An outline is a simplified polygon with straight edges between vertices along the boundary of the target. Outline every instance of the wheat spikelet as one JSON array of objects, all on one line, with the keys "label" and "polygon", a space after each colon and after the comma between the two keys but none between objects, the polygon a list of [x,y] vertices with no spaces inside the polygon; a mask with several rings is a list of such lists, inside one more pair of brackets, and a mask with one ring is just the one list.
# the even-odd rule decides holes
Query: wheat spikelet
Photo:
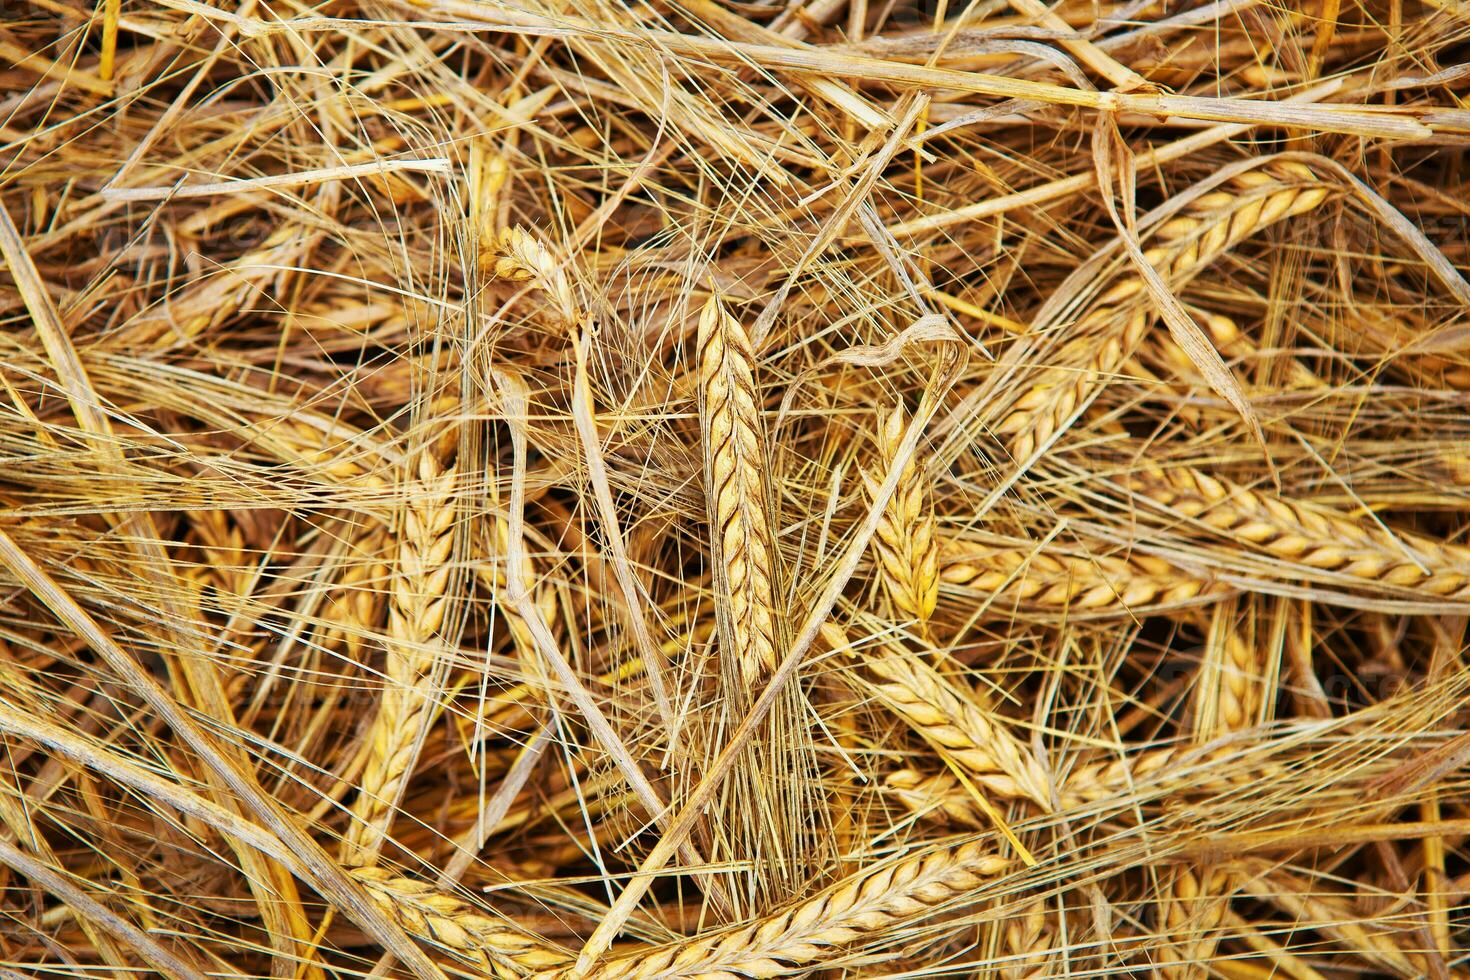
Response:
[{"label": "wheat spikelet", "polygon": [[870,653],[862,659],[865,682],[882,702],[906,721],[915,731],[938,748],[980,786],[999,797],[1009,799],[1028,799],[1047,809],[1050,805],[1049,781],[1046,772],[1000,722],[928,664],[909,656]]},{"label": "wheat spikelet", "polygon": [[508,202],[505,192],[510,175],[510,164],[504,154],[496,151],[487,139],[475,139],[471,141],[467,170],[470,183],[468,192],[471,226],[477,237],[479,263],[482,271],[492,271],[497,261],[496,253],[501,251],[501,242],[504,231],[501,214],[503,205]]},{"label": "wheat spikelet", "polygon": [[[839,882],[815,898],[740,927],[610,960],[593,968],[584,980],[715,980],[719,978],[797,976],[838,959],[845,947],[882,941],[887,930],[911,927],[920,919],[971,897],[986,881],[1004,873],[1012,864],[974,842],[927,852],[895,862],[867,868]],[[567,973],[560,971],[539,975],[538,980],[565,980]]]},{"label": "wheat spikelet", "polygon": [[[1044,372],[995,428],[996,434],[1006,438],[1012,458],[1024,461],[1049,440],[1106,377],[1117,372],[1142,337],[1152,317],[1143,302],[1144,283],[1136,277],[1123,280],[1097,297],[1080,317],[1073,329],[1077,337],[1067,343],[1051,362],[1063,366]],[[1228,182],[1229,189],[1207,193],[1191,202],[1187,213],[1164,223],[1154,233],[1164,244],[1145,249],[1144,258],[1171,284],[1181,285],[1235,245],[1273,223],[1317,208],[1329,197],[1329,191],[1302,165],[1278,163],[1239,175]],[[1119,317],[1124,320],[1121,330],[1108,326]]]},{"label": "wheat spikelet", "polygon": [[[874,535],[873,546],[884,586],[894,607],[919,623],[921,631],[926,629],[937,602],[939,585],[938,570],[939,554],[934,517],[927,487],[911,462],[904,470]],[[879,450],[878,477],[890,468],[905,428],[905,415],[901,403],[879,423],[876,442]],[[864,472],[863,480],[871,501],[875,499],[881,482],[873,473]]]},{"label": "wheat spikelet", "polygon": [[439,631],[449,606],[448,590],[453,570],[451,559],[456,518],[453,497],[456,469],[442,466],[431,452],[418,453],[399,535],[386,632],[385,691],[368,737],[368,758],[344,843],[344,864],[370,864],[386,834],[414,754],[435,709],[434,688],[441,659]]},{"label": "wheat spikelet", "polygon": [[1272,495],[1247,489],[1195,469],[1163,470],[1152,466],[1131,481],[1134,490],[1175,514],[1191,518],[1216,531],[1253,546],[1270,557],[1310,569],[1446,599],[1470,599],[1470,549],[1404,532],[1390,534],[1374,523],[1351,519],[1326,507],[1287,501]]},{"label": "wheat spikelet", "polygon": [[753,354],[744,327],[726,310],[718,297],[712,295],[703,309],[698,329],[699,405],[703,442],[705,489],[711,531],[722,663],[731,668],[749,696],[777,666],[780,659],[779,622],[776,610],[775,552],[768,509],[766,446],[752,370]]},{"label": "wheat spikelet", "polygon": [[550,969],[569,962],[571,958],[567,953],[516,928],[505,921],[489,917],[465,902],[426,883],[374,868],[353,868],[350,874],[366,888],[375,902],[396,919],[406,932],[463,964],[479,971],[484,975],[510,980],[534,971]]},{"label": "wheat spikelet", "polygon": [[1137,553],[1127,556],[1074,557],[1063,554],[975,546],[949,541],[941,550],[941,581],[994,597],[996,605],[1017,604],[1034,609],[1075,613],[1129,615],[1148,607],[1167,607],[1211,601],[1230,593],[1226,586],[1192,574],[1158,558]]}]

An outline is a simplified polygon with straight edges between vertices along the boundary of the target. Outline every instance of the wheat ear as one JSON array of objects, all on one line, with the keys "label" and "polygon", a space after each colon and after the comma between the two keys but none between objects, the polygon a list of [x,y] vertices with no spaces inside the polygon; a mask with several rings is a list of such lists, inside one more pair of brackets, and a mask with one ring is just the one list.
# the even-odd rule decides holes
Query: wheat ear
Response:
[{"label": "wheat ear", "polygon": [[[994,432],[1006,438],[1013,459],[1028,460],[1038,446],[1045,445],[1108,376],[1115,374],[1141,339],[1151,319],[1142,279],[1130,276],[1096,297],[1072,329],[1076,336],[1062,347],[1052,363],[998,424]],[[1316,209],[1330,193],[1304,165],[1278,163],[1234,177],[1224,189],[1204,194],[1190,203],[1187,213],[1165,222],[1155,230],[1154,238],[1163,243],[1145,250],[1144,258],[1171,284],[1181,285],[1225,252],[1272,223]],[[1121,330],[1110,325],[1120,319],[1124,322]]]},{"label": "wheat ear", "polygon": [[528,282],[538,287],[552,299],[564,320],[569,324],[578,321],[578,307],[572,292],[569,279],[549,247],[529,231],[519,226],[513,226],[502,231],[496,248],[482,250],[480,263],[482,273],[511,281]]},{"label": "wheat ear", "polygon": [[344,650],[350,660],[361,663],[366,639],[377,630],[385,595],[379,586],[388,580],[388,566],[381,556],[387,537],[385,528],[375,521],[355,532],[340,560],[340,573],[324,604],[321,615],[323,625],[319,641],[329,650]]},{"label": "wheat ear", "polygon": [[[1421,953],[1405,951],[1401,943],[1404,939],[1417,945],[1420,941],[1410,918],[1401,922],[1402,939],[1395,939],[1395,933],[1368,928],[1369,919],[1343,899],[1313,889],[1310,881],[1263,861],[1249,861],[1240,869],[1244,891],[1254,897],[1273,904],[1297,921],[1311,923],[1317,931],[1332,936],[1382,971],[1410,980],[1419,980],[1432,975]],[[1450,977],[1463,977],[1463,973],[1451,971]]]},{"label": "wheat ear", "polygon": [[[1161,888],[1159,908],[1159,931],[1171,940],[1158,949],[1159,975],[1170,980],[1203,980],[1216,954],[1220,929],[1229,906],[1231,894],[1240,888],[1239,877],[1213,865],[1181,867]],[[1194,741],[1203,742],[1255,725],[1264,699],[1261,658],[1237,622],[1236,602],[1230,601],[1215,608],[1204,660],[1195,689]]]},{"label": "wheat ear", "polygon": [[1238,879],[1223,869],[1183,867],[1164,886],[1158,912],[1160,933],[1170,940],[1156,949],[1157,975],[1172,980],[1193,980],[1207,976],[1219,942],[1221,929],[1229,908],[1229,894],[1239,887]]},{"label": "wheat ear", "polygon": [[442,658],[439,631],[446,618],[453,567],[451,562],[456,518],[454,504],[455,468],[442,466],[430,451],[418,453],[400,529],[389,607],[385,665],[386,687],[367,740],[368,760],[344,842],[344,864],[370,864],[385,837],[414,756],[437,705],[434,691]]},{"label": "wheat ear", "polygon": [[[813,899],[789,906],[785,910],[733,929],[612,959],[593,968],[583,980],[731,980],[738,977],[765,978],[798,976],[838,960],[844,948],[881,942],[892,931],[912,927],[917,921],[973,897],[986,881],[1007,871],[1012,862],[988,852],[976,842],[927,852],[861,871],[845,879]],[[565,980],[567,972],[544,973],[538,980]]]},{"label": "wheat ear", "polygon": [[[1076,765],[1059,781],[1058,794],[1062,810],[1079,809],[1111,799],[1128,799],[1144,788],[1149,798],[1184,791],[1197,796],[1221,795],[1270,778],[1280,769],[1266,765],[1246,772],[1231,767],[1215,768],[1209,764],[1212,757],[1227,758],[1230,750],[1222,749],[1215,753],[1201,753],[1190,745],[1174,745],[1135,752],[1121,757],[1113,756]],[[907,767],[886,775],[884,783],[885,795],[911,812],[968,827],[989,827],[991,822],[951,772],[925,773]]]},{"label": "wheat ear", "polygon": [[399,876],[379,868],[353,868],[350,874],[366,888],[370,897],[399,923],[407,933],[432,946],[451,958],[486,975],[512,980],[534,971],[550,969],[572,962],[569,954],[512,926],[508,922],[489,917],[468,903],[421,881]]},{"label": "wheat ear", "polygon": [[243,435],[283,462],[321,474],[339,483],[380,488],[386,484],[376,467],[382,462],[382,452],[371,437],[348,425],[334,420],[318,419],[319,424],[313,424],[303,412],[289,416],[273,418],[256,424],[243,431]]},{"label": "wheat ear", "polygon": [[752,369],[753,353],[745,329],[716,296],[711,296],[703,309],[698,328],[699,406],[702,433],[706,500],[711,531],[721,659],[732,668],[747,692],[756,690],[778,665],[780,653],[776,610],[775,552],[768,509],[766,448]]},{"label": "wheat ear", "polygon": [[950,541],[941,550],[941,580],[947,584],[983,593],[1004,609],[1009,605],[1072,613],[1128,615],[1147,607],[1173,606],[1210,601],[1229,594],[1229,588],[1149,555],[1075,557],[1051,553],[967,545]]},{"label": "wheat ear", "polygon": [[[937,604],[939,551],[934,518],[927,487],[914,464],[910,463],[904,470],[872,540],[882,580],[894,608],[918,622],[921,632],[927,632],[927,624]],[[880,421],[876,438],[880,463],[873,473],[864,473],[864,484],[870,499],[876,499],[881,477],[891,466],[905,428],[905,415],[901,404]]]},{"label": "wheat ear", "polygon": [[[554,685],[526,621],[510,602],[499,602],[500,613],[511,636],[521,668],[521,682],[538,700],[545,702]],[[490,516],[488,554],[494,559],[476,565],[476,575],[489,594],[498,599],[505,594],[508,579],[504,565],[512,554],[509,522],[497,513]],[[554,629],[558,620],[558,596],[555,588],[545,577],[529,546],[521,548],[520,580],[529,588],[532,600],[542,620]]]},{"label": "wheat ear", "polygon": [[1388,587],[1410,589],[1447,599],[1470,599],[1470,548],[1438,541],[1405,532],[1390,533],[1373,522],[1354,520],[1323,506],[1293,502],[1245,488],[1194,469],[1164,470],[1151,466],[1131,479],[1135,491],[1174,514],[1193,519],[1223,534],[1246,542],[1272,557],[1310,569],[1337,574]]},{"label": "wheat ear", "polygon": [[868,652],[861,661],[865,685],[918,734],[948,756],[974,782],[1001,799],[1029,799],[1044,808],[1050,808],[1049,780],[1044,769],[1006,728],[968,694],[952,684],[927,663],[913,657],[890,653]]},{"label": "wheat ear", "polygon": [[[1260,355],[1260,349],[1251,338],[1243,333],[1233,319],[1213,312],[1206,312],[1196,318],[1221,354],[1226,360],[1243,360]],[[1165,366],[1175,375],[1198,378],[1199,372],[1187,353],[1167,334],[1151,337],[1144,347],[1151,359]],[[1321,388],[1325,383],[1319,376],[1294,356],[1288,363],[1289,376],[1284,380],[1288,386],[1302,388]]]},{"label": "wheat ear", "polygon": [[999,974],[1006,980],[1038,980],[1053,973],[1053,937],[1048,927],[1045,901],[1037,900],[1025,906],[1003,923],[1002,936],[1006,958],[1000,965]]}]

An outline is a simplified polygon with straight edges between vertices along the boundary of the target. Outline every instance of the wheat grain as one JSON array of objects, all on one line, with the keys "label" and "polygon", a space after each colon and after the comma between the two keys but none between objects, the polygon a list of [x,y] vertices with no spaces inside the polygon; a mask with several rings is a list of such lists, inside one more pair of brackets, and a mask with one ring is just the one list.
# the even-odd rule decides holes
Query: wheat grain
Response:
[{"label": "wheat grain", "polygon": [[[919,920],[971,899],[988,880],[1004,873],[1013,863],[988,851],[975,842],[925,852],[896,862],[868,867],[838,883],[817,897],[737,928],[613,959],[594,967],[583,980],[729,980],[736,977],[764,978],[798,976],[839,959],[845,947],[881,942],[889,930],[912,928]],[[542,973],[536,980],[567,980],[566,971]]]},{"label": "wheat grain", "polygon": [[981,787],[1004,799],[1028,799],[1047,809],[1050,805],[1049,779],[1045,770],[1000,721],[928,664],[908,655],[869,652],[862,658],[863,685],[923,737],[937,747]]},{"label": "wheat grain", "polygon": [[1331,509],[1307,503],[1290,502],[1273,495],[1251,490],[1191,468],[1167,470],[1150,466],[1129,481],[1135,491],[1173,514],[1189,518],[1219,533],[1260,550],[1274,560],[1289,562],[1305,570],[1329,573],[1395,589],[1410,590],[1444,599],[1470,599],[1470,548],[1434,540],[1406,532],[1390,533],[1372,521],[1353,520]]},{"label": "wheat grain", "polygon": [[951,541],[941,548],[941,580],[949,585],[982,593],[1004,611],[1010,604],[1047,611],[1101,615],[1129,615],[1154,607],[1170,607],[1212,601],[1229,594],[1229,588],[1149,555],[1075,557],[1060,553],[986,547]]},{"label": "wheat grain", "polygon": [[344,864],[370,864],[386,834],[421,737],[437,707],[434,690],[441,661],[442,640],[438,635],[451,601],[448,592],[453,573],[452,553],[456,518],[454,499],[456,469],[442,466],[430,451],[417,454],[415,471],[406,485],[408,496],[399,533],[386,633],[385,690],[367,739],[368,758],[344,842]]},{"label": "wheat grain", "polygon": [[512,980],[533,971],[550,969],[569,962],[571,958],[566,952],[517,928],[506,921],[490,917],[466,902],[427,883],[393,874],[383,869],[359,867],[350,872],[379,906],[395,918],[406,932],[459,962],[489,976]]},{"label": "wheat grain", "polygon": [[[1080,316],[1073,330],[1075,338],[1067,342],[993,431],[1006,438],[1012,459],[1025,460],[1047,443],[1108,376],[1116,373],[1141,339],[1152,317],[1143,302],[1144,284],[1140,278],[1127,278],[1101,293]],[[1188,212],[1157,227],[1154,238],[1165,242],[1145,250],[1144,257],[1171,285],[1181,285],[1235,245],[1275,222],[1313,210],[1329,198],[1330,191],[1304,165],[1280,163],[1236,176],[1227,189],[1205,194],[1191,202]],[[1121,318],[1122,329],[1109,326]]]},{"label": "wheat grain", "polygon": [[745,329],[724,307],[718,296],[711,296],[703,309],[698,329],[699,397],[706,498],[710,524],[722,663],[730,665],[749,696],[779,664],[780,652],[774,548],[768,506],[766,447],[752,368],[753,355]]},{"label": "wheat grain", "polygon": [[[873,545],[884,586],[894,607],[917,622],[924,632],[937,603],[939,584],[938,572],[939,552],[934,518],[927,487],[914,464],[910,463],[904,470],[875,533]],[[890,469],[905,427],[905,415],[901,404],[879,422],[876,441],[879,450],[876,474],[864,472],[864,484],[871,500],[875,500],[881,475]]]}]

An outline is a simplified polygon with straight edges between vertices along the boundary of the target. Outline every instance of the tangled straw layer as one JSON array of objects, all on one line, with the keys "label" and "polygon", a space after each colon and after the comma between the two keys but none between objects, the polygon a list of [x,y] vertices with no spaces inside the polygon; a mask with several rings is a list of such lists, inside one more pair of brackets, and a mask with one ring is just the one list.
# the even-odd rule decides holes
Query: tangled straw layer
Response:
[{"label": "tangled straw layer", "polygon": [[1466,958],[1470,543],[1470,387],[1464,19],[1453,4],[984,1],[972,4],[690,0],[339,0],[323,5],[0,0],[0,839],[2,972],[53,980],[106,976],[629,978],[878,977],[1458,978]]}]

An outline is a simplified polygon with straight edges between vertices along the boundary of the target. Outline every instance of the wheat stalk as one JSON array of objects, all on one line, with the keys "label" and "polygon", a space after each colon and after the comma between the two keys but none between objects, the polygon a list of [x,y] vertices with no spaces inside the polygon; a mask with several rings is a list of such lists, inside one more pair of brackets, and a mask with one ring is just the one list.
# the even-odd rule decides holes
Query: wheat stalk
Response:
[{"label": "wheat stalk", "polygon": [[744,326],[726,310],[718,296],[711,296],[703,309],[698,328],[699,401],[707,508],[710,522],[721,656],[749,695],[776,669],[780,659],[779,622],[776,610],[776,557],[769,514],[765,439],[753,377],[753,353]]},{"label": "wheat stalk", "polygon": [[[1065,344],[1042,374],[996,426],[994,432],[1008,439],[1008,449],[1015,460],[1029,459],[1038,446],[1045,445],[1108,376],[1115,374],[1142,338],[1151,319],[1141,278],[1129,277],[1106,290],[1090,304],[1072,329],[1076,337]],[[1226,251],[1275,222],[1313,210],[1327,200],[1330,191],[1303,165],[1280,162],[1235,176],[1225,188],[1202,195],[1190,203],[1188,212],[1159,225],[1153,237],[1165,243],[1144,250],[1145,260],[1169,282],[1178,286],[1193,277]],[[1109,326],[1121,318],[1122,330]]]},{"label": "wheat stalk", "polygon": [[[612,959],[594,967],[582,980],[717,980],[721,978],[797,976],[838,960],[846,947],[881,942],[890,931],[911,928],[921,919],[972,898],[988,880],[1004,873],[1013,863],[988,851],[979,843],[969,843],[928,851],[902,860],[863,869],[812,899],[743,926]],[[536,980],[566,980],[567,971],[542,973]]]},{"label": "wheat stalk", "polygon": [[[934,517],[927,486],[921,478],[917,467],[911,462],[905,469],[876,529],[873,544],[882,580],[891,602],[896,609],[916,621],[924,633],[937,602],[939,585],[938,569],[939,551]],[[873,472],[864,472],[863,479],[870,501],[876,499],[881,475],[891,468],[906,422],[903,407],[899,404],[881,420],[877,431],[878,461]]]},{"label": "wheat stalk", "polygon": [[438,635],[450,603],[448,592],[453,572],[452,553],[456,520],[454,501],[455,467],[443,467],[430,451],[417,454],[415,472],[407,484],[408,496],[399,533],[386,634],[385,690],[367,740],[368,759],[343,844],[344,864],[370,864],[384,839],[421,738],[436,708],[434,690],[441,661],[442,641]]},{"label": "wheat stalk", "polygon": [[1126,556],[1075,557],[1063,554],[988,547],[950,541],[941,550],[941,580],[946,584],[986,594],[988,600],[1001,605],[1016,604],[1041,610],[1075,613],[1130,615],[1148,607],[1167,607],[1210,601],[1230,593],[1226,586],[1190,573],[1156,557],[1136,553]]},{"label": "wheat stalk", "polygon": [[483,975],[511,980],[535,971],[555,968],[571,961],[570,955],[506,922],[486,915],[468,903],[427,883],[393,874],[383,869],[361,867],[350,870],[352,877],[365,886],[370,897],[396,920],[406,932]]},{"label": "wheat stalk", "polygon": [[863,684],[917,733],[939,749],[981,787],[1004,799],[1028,799],[1045,808],[1050,808],[1050,784],[1046,771],[1004,726],[968,694],[951,683],[933,667],[915,657],[889,653],[867,653],[861,661]]},{"label": "wheat stalk", "polygon": [[1136,492],[1176,515],[1187,517],[1213,530],[1250,545],[1276,559],[1319,572],[1327,572],[1393,588],[1410,589],[1444,599],[1470,599],[1470,548],[1438,541],[1405,532],[1389,532],[1373,522],[1354,520],[1328,508],[1295,502],[1245,488],[1197,470],[1148,467],[1129,481]]}]

